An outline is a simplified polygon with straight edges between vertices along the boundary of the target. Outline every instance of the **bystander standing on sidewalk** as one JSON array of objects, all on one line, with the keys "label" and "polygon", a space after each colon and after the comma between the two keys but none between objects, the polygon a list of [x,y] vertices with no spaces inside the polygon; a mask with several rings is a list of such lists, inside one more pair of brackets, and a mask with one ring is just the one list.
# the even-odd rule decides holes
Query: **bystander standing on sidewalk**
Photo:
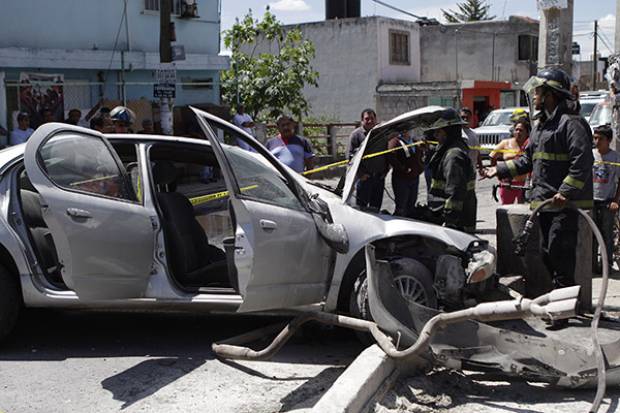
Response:
[{"label": "bystander standing on sidewalk", "polygon": [[18,127],[13,130],[10,135],[9,140],[9,146],[25,143],[27,141],[34,131],[30,126],[30,118],[27,112],[20,112],[17,116]]},{"label": "bystander standing on sidewalk", "polygon": [[[356,205],[363,209],[370,209],[379,211],[382,203],[384,188],[386,171],[372,171],[366,170],[363,162],[358,173],[359,179],[356,184]],[[376,114],[373,109],[367,108],[362,111],[361,116],[361,126],[354,130],[350,136],[347,153],[350,160],[359,150],[363,142],[366,138],[368,134],[377,123]]]},{"label": "bystander standing on sidewalk", "polygon": [[[595,149],[593,149],[594,162],[593,169],[593,188],[594,204],[593,217],[603,237],[610,264],[612,263],[613,239],[613,235],[614,219],[618,212],[620,200],[620,166],[612,163],[620,164],[620,154],[610,148],[610,144],[613,138],[613,130],[608,126],[599,126],[594,132]],[[595,238],[593,241],[593,256],[594,270],[600,272],[601,270],[601,264],[598,259],[598,245]],[[602,162],[610,162],[611,164]]]},{"label": "bystander standing on sidewalk", "polygon": [[[237,113],[233,117],[233,123],[240,128],[252,136],[254,136],[254,129],[255,124],[252,118],[249,114],[245,113],[245,109],[244,105],[239,105],[237,108]],[[252,147],[244,141],[238,138],[237,139],[237,145],[243,149],[250,151],[255,151]]]},{"label": "bystander standing on sidewalk", "polygon": [[460,112],[461,119],[465,122],[462,128],[462,133],[463,137],[466,141],[469,148],[468,154],[472,162],[472,165],[476,171],[482,169],[482,161],[480,155],[480,145],[478,136],[476,132],[472,130],[470,126],[472,121],[472,111],[467,107],[463,107]]},{"label": "bystander standing on sidewalk", "polygon": [[[520,158],[520,154],[524,152],[529,141],[530,127],[529,121],[524,118],[517,121],[513,128],[513,137],[508,139],[502,140],[494,149],[490,155],[492,166],[496,165],[498,161],[506,161]],[[502,205],[504,205],[524,202],[524,191],[520,189],[499,187],[499,197]],[[525,186],[528,174],[523,174],[514,177],[501,179],[500,182],[508,183],[514,186]]]},{"label": "bystander standing on sidewalk", "polygon": [[413,146],[414,142],[408,131],[393,134],[388,142],[388,150],[399,148],[403,150],[396,150],[388,154],[388,159],[389,163],[392,168],[392,186],[394,194],[395,208],[394,215],[407,217],[411,217],[413,214],[418,195],[419,181],[419,175],[424,171],[424,165],[422,161],[422,151],[419,147]]},{"label": "bystander standing on sidewalk", "polygon": [[314,154],[311,143],[306,138],[299,136],[295,133],[295,123],[289,116],[283,115],[277,120],[277,124],[279,135],[268,140],[265,145],[270,152],[284,164],[299,173],[313,168]]}]

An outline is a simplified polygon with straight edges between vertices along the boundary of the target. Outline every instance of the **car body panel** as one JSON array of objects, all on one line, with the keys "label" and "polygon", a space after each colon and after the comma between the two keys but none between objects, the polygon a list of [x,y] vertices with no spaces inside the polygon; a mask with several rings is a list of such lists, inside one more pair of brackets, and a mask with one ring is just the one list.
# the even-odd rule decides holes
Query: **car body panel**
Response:
[{"label": "car body panel", "polygon": [[[57,250],[63,281],[80,296],[94,299],[135,298],[143,296],[151,273],[154,250],[154,235],[150,215],[141,204],[98,195],[79,190],[68,190],[57,186],[43,170],[40,158],[40,148],[52,138],[61,141],[76,136],[80,139],[94,139],[103,142],[117,162],[117,167],[122,168],[113,150],[102,135],[92,131],[70,125],[50,123],[38,128],[26,144],[24,159],[26,170],[33,185],[40,194],[43,218],[52,235]],[[70,211],[78,211],[79,216],[72,216]]]},{"label": "car body panel", "polygon": [[[329,249],[320,236],[309,212],[256,201],[245,197],[235,177],[235,171],[229,164],[232,153],[227,156],[209,122],[219,123],[219,119],[195,108],[202,129],[208,137],[221,165],[228,170],[230,199],[235,215],[236,226],[235,245],[235,265],[237,269],[239,290],[244,302],[238,311],[244,312],[295,307],[322,302],[325,292],[325,285],[330,275],[328,270],[330,253]],[[245,152],[239,152],[237,156],[255,157],[264,155],[260,153],[255,155]],[[280,171],[286,179],[293,179],[284,172]],[[240,149],[230,147],[229,151],[243,151]],[[274,170],[273,179],[279,179]],[[247,138],[244,133],[239,138]]]}]

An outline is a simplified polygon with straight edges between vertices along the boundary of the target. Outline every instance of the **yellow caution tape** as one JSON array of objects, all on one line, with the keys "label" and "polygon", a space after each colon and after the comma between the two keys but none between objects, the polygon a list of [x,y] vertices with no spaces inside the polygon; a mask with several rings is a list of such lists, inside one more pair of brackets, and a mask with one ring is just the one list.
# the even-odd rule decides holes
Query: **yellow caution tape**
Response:
[{"label": "yellow caution tape", "polygon": [[[346,166],[349,162],[348,160],[340,161],[309,170],[302,173],[304,175],[308,175],[327,170],[338,167]],[[370,154],[363,156],[363,160],[372,158],[384,155],[396,151],[403,150],[403,146],[399,146],[394,148]],[[404,145],[407,148],[422,145],[426,143],[433,143],[426,141],[419,141],[410,144]]]},{"label": "yellow caution tape", "polygon": [[[224,198],[229,196],[229,191],[222,191],[216,193],[190,198],[190,203],[195,206],[198,205],[215,200]],[[257,188],[259,185],[253,185],[245,187],[240,189],[242,192]]]}]

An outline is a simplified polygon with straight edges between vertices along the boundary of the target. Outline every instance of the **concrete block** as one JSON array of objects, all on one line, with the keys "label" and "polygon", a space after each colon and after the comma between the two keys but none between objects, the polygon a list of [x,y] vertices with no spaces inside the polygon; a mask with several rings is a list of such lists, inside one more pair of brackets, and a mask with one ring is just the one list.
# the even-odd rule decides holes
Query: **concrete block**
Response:
[{"label": "concrete block", "polygon": [[[497,232],[497,271],[501,276],[518,275],[523,275],[525,279],[525,296],[529,298],[535,297],[549,291],[552,287],[551,278],[542,259],[541,242],[541,235],[537,220],[528,244],[524,258],[515,255],[513,239],[520,234],[531,212],[528,205],[522,204],[520,205],[507,205],[498,207],[496,211]],[[584,309],[590,310],[592,301],[592,233],[585,219],[580,216],[579,223],[579,234],[576,249],[576,261],[575,282],[582,287],[580,298]]]},{"label": "concrete block", "polygon": [[387,380],[397,375],[396,362],[390,358],[376,345],[372,345],[362,352],[340,376],[332,386],[312,408],[312,412],[321,413],[354,413],[361,412]]}]

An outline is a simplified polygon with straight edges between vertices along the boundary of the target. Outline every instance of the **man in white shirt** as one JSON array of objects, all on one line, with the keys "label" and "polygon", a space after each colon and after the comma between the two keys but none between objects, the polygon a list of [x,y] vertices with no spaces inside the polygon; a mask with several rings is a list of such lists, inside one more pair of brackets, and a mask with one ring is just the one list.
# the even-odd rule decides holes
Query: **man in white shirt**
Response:
[{"label": "man in white shirt", "polygon": [[[250,115],[247,114],[243,105],[239,105],[237,109],[237,114],[234,115],[233,120],[234,124],[242,129],[250,135],[254,136],[254,132],[253,129],[255,125],[253,120]],[[246,150],[254,151],[247,143],[246,143],[240,139],[237,139],[238,146]]]},{"label": "man in white shirt", "polygon": [[30,126],[30,118],[28,113],[24,112],[20,112],[17,116],[18,128],[14,129],[11,133],[9,139],[9,146],[25,143],[34,131]]},{"label": "man in white shirt", "polygon": [[466,141],[469,148],[470,148],[468,154],[472,162],[472,165],[476,171],[476,169],[480,170],[482,167],[482,162],[480,156],[479,144],[479,140],[477,134],[469,127],[472,114],[471,110],[467,107],[463,107],[460,112],[460,115],[463,121],[468,123],[467,125],[463,125],[462,132],[463,137]]}]

